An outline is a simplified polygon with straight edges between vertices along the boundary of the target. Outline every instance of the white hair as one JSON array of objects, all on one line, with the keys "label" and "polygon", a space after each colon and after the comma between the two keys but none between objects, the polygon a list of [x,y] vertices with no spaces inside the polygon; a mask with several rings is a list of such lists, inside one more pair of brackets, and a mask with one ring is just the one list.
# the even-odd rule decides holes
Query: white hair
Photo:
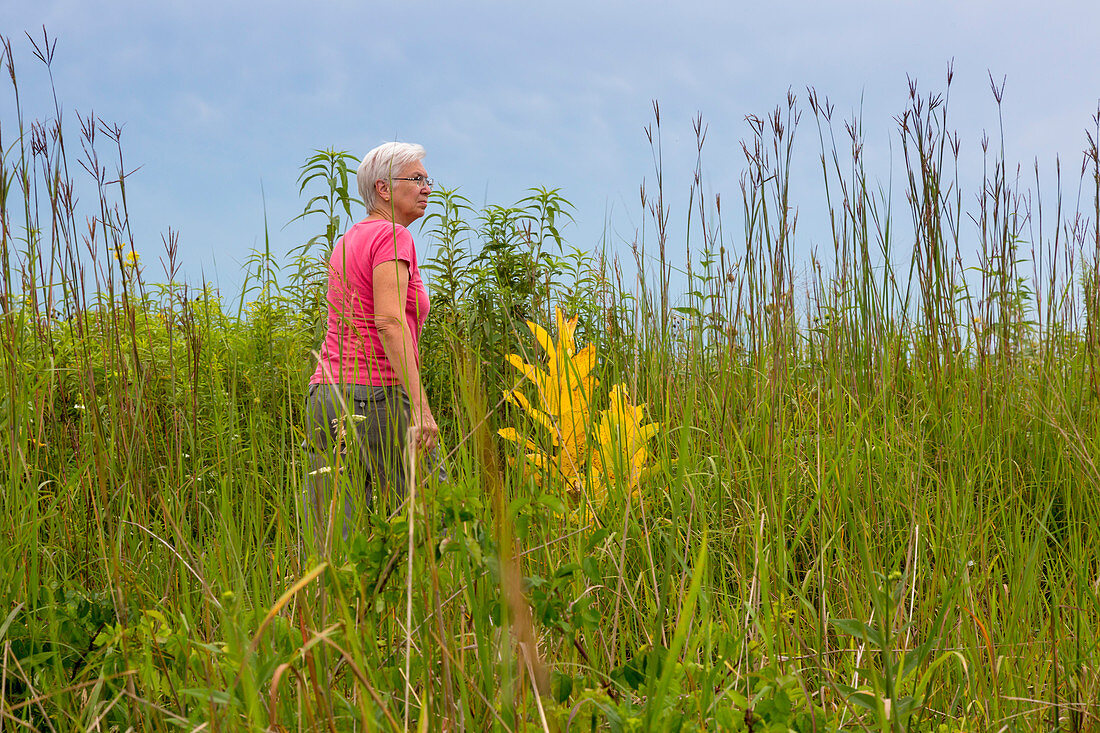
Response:
[{"label": "white hair", "polygon": [[377,204],[377,191],[375,184],[379,179],[389,183],[394,173],[398,173],[409,165],[424,159],[425,149],[419,144],[396,142],[387,142],[376,147],[367,153],[358,167],[357,178],[359,192],[368,212],[373,212]]}]

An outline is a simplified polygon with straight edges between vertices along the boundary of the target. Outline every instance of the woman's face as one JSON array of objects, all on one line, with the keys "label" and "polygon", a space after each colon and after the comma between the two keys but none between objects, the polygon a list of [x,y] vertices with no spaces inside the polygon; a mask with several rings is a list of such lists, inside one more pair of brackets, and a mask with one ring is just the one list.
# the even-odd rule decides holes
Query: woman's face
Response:
[{"label": "woman's face", "polygon": [[[417,219],[424,215],[431,189],[426,182],[428,175],[422,163],[418,161],[406,166],[395,174],[389,185],[390,200],[383,204],[387,214],[392,213],[393,219],[396,223],[407,226]],[[421,178],[422,183],[403,179]]]}]

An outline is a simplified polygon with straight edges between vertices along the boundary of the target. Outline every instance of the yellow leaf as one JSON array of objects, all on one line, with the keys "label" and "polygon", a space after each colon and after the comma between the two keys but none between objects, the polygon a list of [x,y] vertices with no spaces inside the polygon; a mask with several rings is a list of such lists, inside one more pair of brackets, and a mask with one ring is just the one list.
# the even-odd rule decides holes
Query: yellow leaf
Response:
[{"label": "yellow leaf", "polygon": [[558,306],[555,310],[559,345],[561,349],[571,354],[575,351],[574,332],[578,322],[578,318],[565,319],[560,308]]},{"label": "yellow leaf", "polygon": [[548,380],[548,375],[541,369],[536,366],[526,363],[518,355],[510,354],[505,358],[511,364],[527,378],[536,384],[536,387],[542,392]]},{"label": "yellow leaf", "polygon": [[532,321],[527,321],[527,324],[534,334],[536,341],[546,353],[550,364],[556,363],[556,351],[552,340],[548,332],[542,327]]},{"label": "yellow leaf", "polygon": [[522,446],[527,450],[538,450],[537,444],[520,436],[514,427],[510,427],[498,429],[498,434],[505,439]]},{"label": "yellow leaf", "polygon": [[506,400],[521,407],[533,419],[549,432],[556,445],[557,443],[557,431],[545,413],[533,407],[530,403],[525,395],[517,390],[510,390],[504,393]]},{"label": "yellow leaf", "polygon": [[550,468],[556,468],[553,461],[545,454],[541,452],[534,452],[526,455],[527,461],[537,468],[545,474],[550,472]]},{"label": "yellow leaf", "polygon": [[590,344],[571,357],[571,373],[581,380],[587,378],[595,364],[596,354],[594,345]]},{"label": "yellow leaf", "polygon": [[660,428],[660,423],[651,423],[641,427],[638,437],[638,440],[644,443],[656,436]]}]

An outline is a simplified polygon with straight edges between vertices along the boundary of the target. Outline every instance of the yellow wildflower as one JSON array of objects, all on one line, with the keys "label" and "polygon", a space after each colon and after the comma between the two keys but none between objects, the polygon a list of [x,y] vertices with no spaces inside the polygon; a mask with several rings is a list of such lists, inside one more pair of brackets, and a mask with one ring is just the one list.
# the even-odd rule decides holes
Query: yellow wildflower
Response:
[{"label": "yellow wildflower", "polygon": [[139,264],[140,256],[136,252],[132,250],[125,252],[124,247],[121,245],[115,247],[114,258],[121,264],[124,269],[133,270]]}]

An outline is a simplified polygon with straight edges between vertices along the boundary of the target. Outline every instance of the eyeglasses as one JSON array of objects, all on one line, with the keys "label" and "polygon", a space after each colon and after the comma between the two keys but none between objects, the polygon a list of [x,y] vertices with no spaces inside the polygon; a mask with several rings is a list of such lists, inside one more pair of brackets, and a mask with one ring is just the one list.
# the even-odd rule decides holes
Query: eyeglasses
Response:
[{"label": "eyeglasses", "polygon": [[414,182],[417,186],[419,188],[426,186],[430,188],[434,188],[435,182],[433,178],[421,176],[417,176],[415,177],[393,177],[392,180],[401,180]]}]

